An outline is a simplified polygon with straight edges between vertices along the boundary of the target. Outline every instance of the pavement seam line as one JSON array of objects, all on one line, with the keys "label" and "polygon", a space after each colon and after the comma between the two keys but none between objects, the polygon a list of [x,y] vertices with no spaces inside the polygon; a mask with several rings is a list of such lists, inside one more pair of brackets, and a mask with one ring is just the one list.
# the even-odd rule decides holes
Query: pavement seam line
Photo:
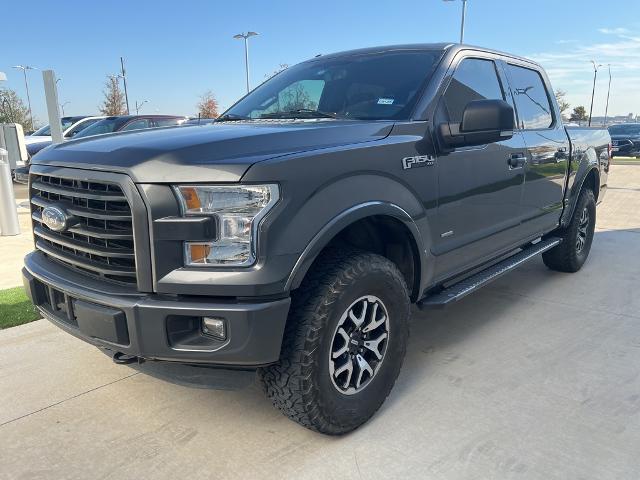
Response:
[{"label": "pavement seam line", "polygon": [[104,387],[109,386],[118,382],[132,377],[136,375],[140,374],[140,372],[136,372],[129,375],[118,379],[113,381],[93,388],[64,399],[52,404],[47,406],[12,419],[0,424],[0,428],[4,426],[27,417],[41,412],[50,408],[61,404],[67,401],[72,400],[79,397],[97,390]]}]

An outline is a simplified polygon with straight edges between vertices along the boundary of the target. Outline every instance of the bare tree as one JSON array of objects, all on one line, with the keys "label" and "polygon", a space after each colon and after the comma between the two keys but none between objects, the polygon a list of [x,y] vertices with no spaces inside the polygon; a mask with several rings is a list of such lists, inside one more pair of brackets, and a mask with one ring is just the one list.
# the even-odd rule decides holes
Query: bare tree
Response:
[{"label": "bare tree", "polygon": [[199,117],[207,119],[210,118],[214,119],[218,117],[219,113],[218,110],[219,106],[217,101],[212,91],[209,90],[202,94],[199,101],[197,105],[198,113]]},{"label": "bare tree", "polygon": [[290,66],[287,64],[279,64],[278,68],[277,68],[271,73],[265,74],[265,80],[267,80],[276,75],[282,71],[288,68]]},{"label": "bare tree", "polygon": [[566,91],[560,89],[555,91],[555,96],[562,116],[563,113],[570,108],[570,104],[566,101]]},{"label": "bare tree", "polygon": [[21,99],[13,89],[2,88],[0,91],[0,123],[18,123],[22,125],[24,130],[28,130],[27,126],[31,124],[29,118],[29,111]]},{"label": "bare tree", "polygon": [[112,116],[122,115],[126,114],[125,97],[123,92],[120,88],[118,76],[108,75],[105,83],[104,98],[103,104],[99,107],[100,111],[103,115]]},{"label": "bare tree", "polygon": [[281,92],[282,101],[281,108],[282,111],[309,110],[315,110],[318,104],[310,99],[309,93],[300,82],[297,82],[287,88]]}]

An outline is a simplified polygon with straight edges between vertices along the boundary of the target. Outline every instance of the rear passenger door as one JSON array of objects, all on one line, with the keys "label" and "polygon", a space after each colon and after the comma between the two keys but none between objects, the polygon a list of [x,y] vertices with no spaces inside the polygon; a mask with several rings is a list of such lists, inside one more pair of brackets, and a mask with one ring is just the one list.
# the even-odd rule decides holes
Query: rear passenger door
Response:
[{"label": "rear passenger door", "polygon": [[538,69],[527,63],[513,63],[509,60],[504,66],[507,72],[516,110],[518,128],[524,139],[527,149],[527,160],[524,166],[525,181],[521,206],[522,231],[530,235],[547,232],[557,225],[562,210],[569,153],[569,141],[561,120],[558,116],[553,97],[553,93],[545,76]]},{"label": "rear passenger door", "polygon": [[[510,158],[524,158],[526,150],[522,136],[517,131],[512,138],[498,142],[472,147],[459,147],[449,153],[441,154],[437,160],[439,191],[439,201],[433,237],[433,253],[438,257],[436,273],[444,275],[460,270],[494,256],[517,242],[520,232],[518,228],[523,181],[523,169],[510,167]],[[481,99],[495,99],[508,100],[506,79],[500,75],[492,56],[484,57],[475,51],[473,55],[454,60],[454,72],[440,99],[434,121],[435,126],[445,122],[461,122],[463,110],[470,101]]]}]

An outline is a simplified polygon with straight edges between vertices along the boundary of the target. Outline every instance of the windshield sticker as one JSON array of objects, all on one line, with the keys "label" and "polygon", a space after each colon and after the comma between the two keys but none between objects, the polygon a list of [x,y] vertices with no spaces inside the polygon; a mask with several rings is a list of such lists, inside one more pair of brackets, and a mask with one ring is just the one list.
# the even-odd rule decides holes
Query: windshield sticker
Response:
[{"label": "windshield sticker", "polygon": [[394,99],[390,98],[379,98],[377,102],[377,104],[382,105],[391,105],[394,103]]}]

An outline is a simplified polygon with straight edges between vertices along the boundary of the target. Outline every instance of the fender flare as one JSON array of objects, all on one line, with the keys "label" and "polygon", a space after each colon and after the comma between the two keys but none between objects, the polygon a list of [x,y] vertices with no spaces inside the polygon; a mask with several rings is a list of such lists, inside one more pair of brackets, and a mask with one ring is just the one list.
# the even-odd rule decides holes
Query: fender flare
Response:
[{"label": "fender flare", "polygon": [[584,184],[591,172],[594,172],[595,178],[595,189],[594,194],[597,198],[599,194],[600,178],[600,172],[598,166],[590,163],[587,168],[583,171],[578,181],[577,179],[568,195],[568,205],[563,212],[560,224],[564,229],[570,222],[570,220],[574,214],[578,199],[584,187]]},{"label": "fender flare", "polygon": [[320,229],[308,244],[297,260],[286,282],[285,289],[289,291],[298,287],[316,258],[320,253],[338,233],[348,226],[359,220],[376,215],[386,215],[400,220],[410,231],[418,256],[418,271],[420,287],[417,292],[421,292],[426,262],[425,246],[420,230],[409,213],[399,206],[392,203],[379,201],[370,201],[353,206],[335,216]]}]

